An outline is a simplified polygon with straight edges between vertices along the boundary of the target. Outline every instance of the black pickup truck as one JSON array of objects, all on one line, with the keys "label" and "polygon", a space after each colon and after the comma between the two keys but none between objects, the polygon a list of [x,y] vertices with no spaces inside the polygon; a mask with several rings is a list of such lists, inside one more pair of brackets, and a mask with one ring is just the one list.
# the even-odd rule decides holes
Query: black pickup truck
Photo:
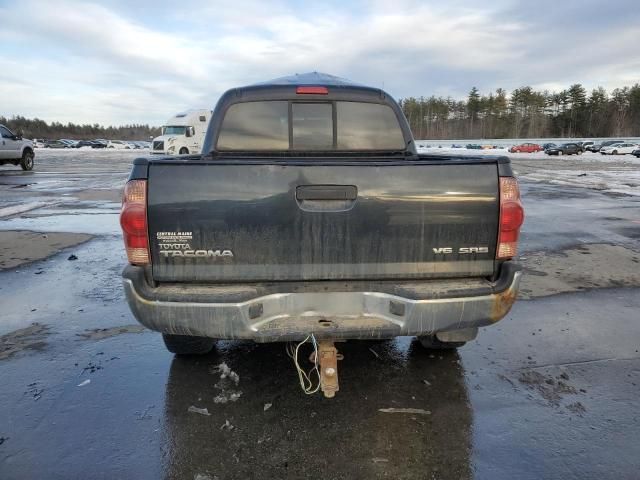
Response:
[{"label": "black pickup truck", "polygon": [[179,354],[207,353],[217,339],[251,339],[259,342],[300,341],[312,334],[319,340],[374,339],[416,335],[428,348],[455,348],[476,337],[478,327],[498,322],[509,311],[516,297],[522,270],[514,261],[523,212],[518,187],[507,157],[427,155],[418,154],[407,122],[397,103],[386,92],[315,72],[230,90],[220,98],[210,123],[201,156],[136,159],[124,193],[121,222],[130,265],[123,271],[125,293],[134,315],[146,327],[161,332],[170,351]]}]

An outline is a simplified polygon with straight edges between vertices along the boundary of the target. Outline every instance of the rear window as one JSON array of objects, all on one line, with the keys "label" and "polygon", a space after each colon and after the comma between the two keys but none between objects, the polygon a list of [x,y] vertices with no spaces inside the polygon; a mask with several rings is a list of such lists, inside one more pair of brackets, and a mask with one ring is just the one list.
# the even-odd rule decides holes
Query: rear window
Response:
[{"label": "rear window", "polygon": [[227,111],[221,125],[217,143],[217,150],[225,151],[312,150],[324,151],[337,150],[403,150],[405,146],[404,138],[395,112],[387,105],[371,103],[338,101],[334,102],[310,102],[260,101],[233,104]]},{"label": "rear window", "polygon": [[292,148],[304,150],[329,150],[333,149],[333,108],[331,103],[292,103]]},{"label": "rear window", "polygon": [[288,119],[288,101],[269,101],[267,102],[251,102],[234,104],[228,109],[221,127],[218,139],[218,150],[287,150],[289,146]]},{"label": "rear window", "polygon": [[381,150],[404,149],[404,139],[395,114],[389,106],[380,104],[352,102],[337,102],[337,149],[342,150]]}]

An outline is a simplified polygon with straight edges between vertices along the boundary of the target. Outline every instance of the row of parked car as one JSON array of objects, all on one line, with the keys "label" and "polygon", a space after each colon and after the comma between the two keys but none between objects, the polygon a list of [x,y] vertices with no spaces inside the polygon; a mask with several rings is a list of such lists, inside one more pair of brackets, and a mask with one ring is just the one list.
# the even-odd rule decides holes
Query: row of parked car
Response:
[{"label": "row of parked car", "polygon": [[542,145],[534,143],[525,143],[511,147],[509,150],[512,153],[533,153],[542,151],[549,155],[579,155],[587,151],[595,153],[599,152],[604,155],[632,154],[640,159],[640,144],[619,140],[610,140],[597,143],[590,141],[569,142],[558,145],[554,143],[546,143]]},{"label": "row of parked car", "polygon": [[147,141],[132,141],[110,140],[103,139],[87,140],[57,139],[59,140],[34,139],[33,144],[35,148],[94,148],[99,149],[103,148],[112,149],[148,149],[151,147],[151,143]]}]

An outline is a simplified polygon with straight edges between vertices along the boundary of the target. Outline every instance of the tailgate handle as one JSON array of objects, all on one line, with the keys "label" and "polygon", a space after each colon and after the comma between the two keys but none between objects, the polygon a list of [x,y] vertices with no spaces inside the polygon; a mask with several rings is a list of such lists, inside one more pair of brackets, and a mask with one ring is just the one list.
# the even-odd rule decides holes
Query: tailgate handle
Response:
[{"label": "tailgate handle", "polygon": [[353,185],[304,185],[296,187],[296,196],[297,200],[355,200],[357,196],[357,187]]}]

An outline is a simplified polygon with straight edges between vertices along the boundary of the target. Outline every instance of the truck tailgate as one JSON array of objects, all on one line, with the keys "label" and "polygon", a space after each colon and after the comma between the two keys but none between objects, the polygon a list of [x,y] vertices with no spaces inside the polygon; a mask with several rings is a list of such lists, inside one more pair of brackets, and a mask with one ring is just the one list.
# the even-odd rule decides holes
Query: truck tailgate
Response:
[{"label": "truck tailgate", "polygon": [[148,174],[148,225],[154,279],[163,282],[212,282],[341,279],[427,278],[484,276],[493,274],[499,215],[497,163],[487,162],[380,161],[376,162],[241,161],[232,159],[209,161],[151,161]]}]

